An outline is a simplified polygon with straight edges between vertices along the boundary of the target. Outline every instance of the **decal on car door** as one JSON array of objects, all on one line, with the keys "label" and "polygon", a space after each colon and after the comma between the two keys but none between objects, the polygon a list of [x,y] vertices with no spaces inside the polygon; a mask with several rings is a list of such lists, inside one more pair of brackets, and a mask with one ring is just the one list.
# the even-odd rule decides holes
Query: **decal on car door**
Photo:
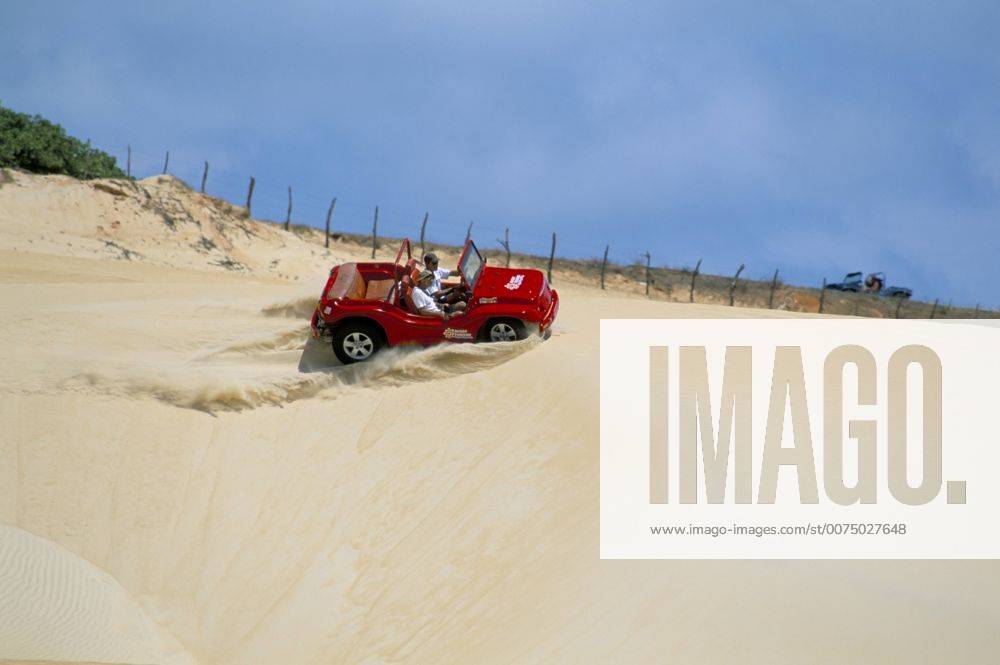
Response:
[{"label": "decal on car door", "polygon": [[473,339],[473,335],[466,329],[446,328],[443,333],[444,339],[465,340],[469,340]]}]

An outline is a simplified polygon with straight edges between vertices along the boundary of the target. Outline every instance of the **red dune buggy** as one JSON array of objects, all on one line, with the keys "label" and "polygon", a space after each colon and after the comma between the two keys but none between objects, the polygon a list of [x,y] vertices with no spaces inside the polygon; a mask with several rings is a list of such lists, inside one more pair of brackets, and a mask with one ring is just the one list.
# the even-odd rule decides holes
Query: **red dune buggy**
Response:
[{"label": "red dune buggy", "polygon": [[333,268],[311,320],[312,335],[318,339],[330,340],[337,358],[345,364],[367,360],[381,348],[406,344],[431,345],[444,341],[461,342],[505,342],[523,339],[533,332],[548,338],[559,307],[558,293],[550,288],[543,272],[532,269],[513,269],[488,266],[471,240],[466,243],[459,261],[460,282],[446,285],[458,288],[467,300],[467,310],[447,320],[417,314],[411,297],[421,266],[413,256],[410,241],[404,238],[394,263],[384,262],[343,263]]}]

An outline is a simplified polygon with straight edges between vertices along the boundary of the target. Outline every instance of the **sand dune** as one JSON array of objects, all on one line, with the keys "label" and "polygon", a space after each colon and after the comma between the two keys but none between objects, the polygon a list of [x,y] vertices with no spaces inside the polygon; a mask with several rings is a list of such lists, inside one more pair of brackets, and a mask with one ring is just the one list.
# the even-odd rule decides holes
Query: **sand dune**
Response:
[{"label": "sand dune", "polygon": [[[0,186],[0,398],[0,523],[5,524],[0,556],[0,658],[120,662],[273,663],[929,662],[993,662],[999,649],[998,566],[989,562],[600,562],[598,556],[598,323],[601,316],[714,317],[791,314],[650,302],[559,282],[563,306],[553,339],[512,345],[454,346],[388,354],[369,365],[340,368],[326,347],[307,342],[304,319],[331,263],[362,251],[345,243],[327,251],[275,226],[242,220],[164,179],[139,184],[154,202],[169,194],[176,231],[157,217],[141,192],[117,196],[87,184],[17,174],[17,185]],[[196,236],[209,230],[220,248],[217,256],[195,248]],[[115,243],[141,255],[126,259],[103,242],[115,220]],[[227,269],[223,255],[245,268]]]},{"label": "sand dune", "polygon": [[[21,658],[34,660],[65,661],[98,659],[104,662],[165,662],[164,657],[168,650],[138,605],[113,578],[77,556],[51,542],[10,526],[0,525],[0,596],[5,604],[0,630],[0,656],[14,654]],[[172,662],[190,662],[185,658],[166,658]]]}]

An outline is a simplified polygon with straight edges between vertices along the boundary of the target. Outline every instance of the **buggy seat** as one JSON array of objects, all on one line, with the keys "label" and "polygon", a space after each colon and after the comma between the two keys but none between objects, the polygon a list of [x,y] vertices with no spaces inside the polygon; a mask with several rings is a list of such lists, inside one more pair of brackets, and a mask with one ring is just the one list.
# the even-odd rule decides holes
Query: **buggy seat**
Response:
[{"label": "buggy seat", "polygon": [[419,275],[419,268],[413,267],[408,274],[404,275],[401,281],[401,291],[402,295],[401,306],[404,305],[406,310],[414,314],[419,314],[419,313],[412,299],[412,292],[415,287],[416,282]]},{"label": "buggy seat", "polygon": [[390,294],[395,280],[387,278],[366,280],[355,264],[349,263],[340,265],[337,276],[328,293],[328,299],[369,300],[385,300]]},{"label": "buggy seat", "polygon": [[367,286],[363,277],[355,264],[349,263],[340,265],[337,275],[327,295],[328,299],[344,299],[359,300],[364,299]]}]

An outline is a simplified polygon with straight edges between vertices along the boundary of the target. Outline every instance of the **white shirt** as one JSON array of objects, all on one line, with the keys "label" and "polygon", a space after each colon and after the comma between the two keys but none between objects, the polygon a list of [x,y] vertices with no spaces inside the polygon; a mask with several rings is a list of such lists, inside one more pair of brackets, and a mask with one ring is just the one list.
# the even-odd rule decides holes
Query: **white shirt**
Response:
[{"label": "white shirt", "polygon": [[427,292],[430,296],[441,290],[441,280],[450,276],[450,271],[442,268],[439,268],[433,271],[434,277],[433,281],[427,288]]},{"label": "white shirt", "polygon": [[431,296],[424,292],[424,290],[418,287],[414,287],[412,290],[412,297],[413,303],[417,310],[417,313],[422,313],[428,310],[434,312],[439,312],[441,311]]}]

